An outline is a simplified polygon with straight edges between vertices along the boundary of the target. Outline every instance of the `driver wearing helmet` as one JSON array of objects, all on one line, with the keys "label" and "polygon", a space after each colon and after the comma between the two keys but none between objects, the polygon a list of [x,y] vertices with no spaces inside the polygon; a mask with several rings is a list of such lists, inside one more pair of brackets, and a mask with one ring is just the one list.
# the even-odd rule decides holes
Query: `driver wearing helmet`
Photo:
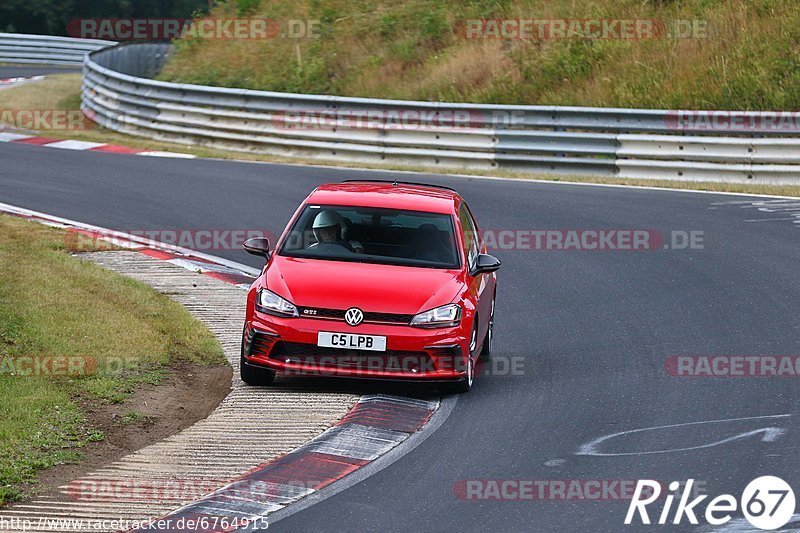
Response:
[{"label": "driver wearing helmet", "polygon": [[311,248],[316,247],[321,244],[331,244],[343,246],[352,252],[359,253],[364,253],[364,248],[358,241],[345,239],[348,230],[347,223],[343,217],[337,212],[332,210],[324,210],[317,215],[312,225],[314,236],[317,242],[311,245]]}]

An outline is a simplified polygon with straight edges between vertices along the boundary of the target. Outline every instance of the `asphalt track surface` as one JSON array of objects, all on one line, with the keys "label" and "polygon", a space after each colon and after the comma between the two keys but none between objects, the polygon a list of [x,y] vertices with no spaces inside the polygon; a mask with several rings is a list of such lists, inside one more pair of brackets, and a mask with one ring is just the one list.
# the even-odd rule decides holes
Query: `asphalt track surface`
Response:
[{"label": "asphalt track surface", "polygon": [[[800,394],[797,378],[687,378],[667,375],[664,360],[672,354],[741,354],[800,355],[800,226],[782,217],[727,202],[747,202],[753,198],[680,192],[416,175],[403,178],[453,186],[465,196],[483,230],[568,229],[648,229],[704,232],[703,250],[613,251],[497,251],[502,260],[496,316],[496,358],[522,360],[522,371],[507,376],[499,367],[477,378],[473,391],[459,397],[452,413],[437,431],[406,456],[362,482],[269,527],[278,531],[619,531],[623,526],[627,501],[466,501],[455,496],[453,488],[463,480],[503,479],[570,480],[700,480],[711,497],[724,493],[739,495],[750,479],[771,473],[799,488],[797,416],[719,424],[707,421],[797,413]],[[279,233],[300,201],[315,185],[352,178],[388,178],[388,173],[282,165],[150,158],[0,144],[0,201],[114,229],[264,229]],[[582,445],[611,433],[690,422],[702,424],[629,434],[603,444],[603,450],[629,454],[603,457],[575,455]],[[710,444],[769,426],[784,432],[774,442],[763,442],[761,434]],[[258,267],[260,260],[235,250],[209,252]],[[652,454],[640,452],[697,447],[689,451]],[[657,520],[661,505],[650,512]],[[628,530],[656,529],[639,525]]]}]

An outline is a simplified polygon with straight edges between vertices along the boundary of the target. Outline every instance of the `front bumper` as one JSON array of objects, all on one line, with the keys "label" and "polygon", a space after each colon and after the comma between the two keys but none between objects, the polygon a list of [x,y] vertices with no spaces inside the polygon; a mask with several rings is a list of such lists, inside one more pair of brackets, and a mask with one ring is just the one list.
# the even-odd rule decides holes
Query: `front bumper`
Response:
[{"label": "front bumper", "polygon": [[[464,321],[457,327],[429,329],[397,324],[374,324],[364,323],[354,328],[341,321],[299,317],[293,318],[280,318],[256,312],[245,324],[243,351],[245,362],[251,366],[267,368],[285,374],[416,381],[454,381],[466,378],[468,338],[463,332]],[[317,347],[317,336],[320,331],[366,335],[386,336],[386,352],[337,349]]]}]

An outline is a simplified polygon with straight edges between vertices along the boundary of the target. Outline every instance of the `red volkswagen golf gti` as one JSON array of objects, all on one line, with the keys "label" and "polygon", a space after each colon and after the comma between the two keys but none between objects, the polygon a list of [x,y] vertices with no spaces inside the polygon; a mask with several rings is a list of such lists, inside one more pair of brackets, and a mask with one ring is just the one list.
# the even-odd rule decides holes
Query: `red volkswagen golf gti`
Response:
[{"label": "red volkswagen golf gti", "polygon": [[265,269],[249,290],[242,346],[241,377],[247,384],[269,385],[277,373],[379,379],[442,382],[455,391],[466,392],[472,387],[477,359],[491,357],[498,259],[486,254],[473,215],[460,195],[450,188],[400,182],[350,181],[320,186],[306,198],[293,217],[272,251],[266,238],[251,239],[244,244],[247,251],[267,258]]}]

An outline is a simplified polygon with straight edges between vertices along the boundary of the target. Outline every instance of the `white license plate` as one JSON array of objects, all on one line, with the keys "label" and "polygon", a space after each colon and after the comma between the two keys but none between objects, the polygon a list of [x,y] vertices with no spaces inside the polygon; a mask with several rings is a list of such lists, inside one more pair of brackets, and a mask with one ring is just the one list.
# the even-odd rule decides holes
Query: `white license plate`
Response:
[{"label": "white license plate", "polygon": [[386,351],[386,337],[343,333],[318,332],[318,346],[323,347],[351,349],[357,350],[382,351]]}]

